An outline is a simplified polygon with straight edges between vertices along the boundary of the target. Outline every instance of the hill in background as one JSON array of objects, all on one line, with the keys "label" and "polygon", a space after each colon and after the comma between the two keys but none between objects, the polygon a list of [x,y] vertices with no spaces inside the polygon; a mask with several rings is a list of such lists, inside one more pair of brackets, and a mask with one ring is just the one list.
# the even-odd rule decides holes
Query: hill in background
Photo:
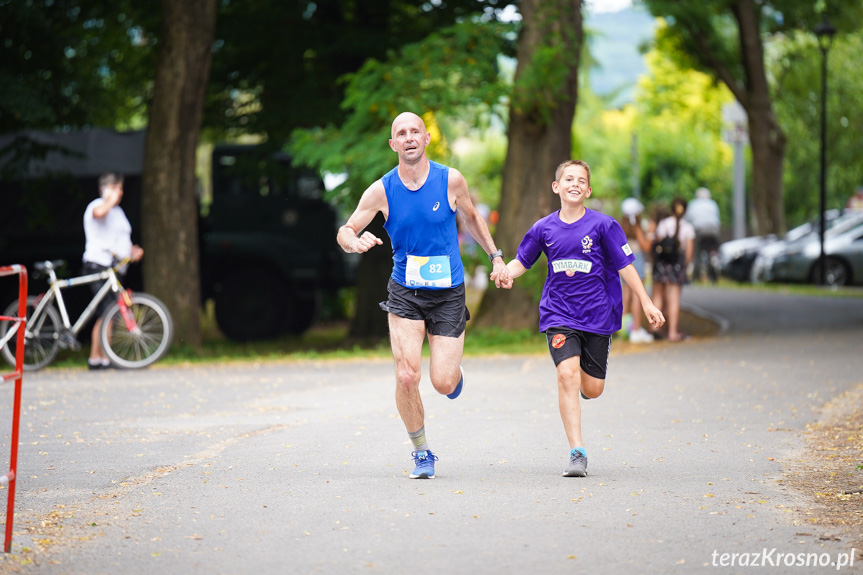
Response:
[{"label": "hill in background", "polygon": [[635,5],[616,12],[588,13],[586,18],[585,25],[589,32],[590,51],[599,63],[599,67],[592,69],[589,74],[590,81],[593,91],[600,95],[609,95],[619,90],[611,104],[616,107],[633,101],[634,90],[638,77],[648,71],[638,47],[652,39],[655,31],[655,20],[644,7]]}]

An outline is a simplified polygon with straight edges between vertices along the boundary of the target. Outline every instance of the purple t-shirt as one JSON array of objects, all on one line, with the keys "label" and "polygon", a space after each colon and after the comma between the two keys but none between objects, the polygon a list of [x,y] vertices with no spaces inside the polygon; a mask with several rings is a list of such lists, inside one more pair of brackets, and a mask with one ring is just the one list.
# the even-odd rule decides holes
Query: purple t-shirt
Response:
[{"label": "purple t-shirt", "polygon": [[[613,334],[621,328],[622,310],[622,292],[619,271],[635,260],[621,226],[614,218],[587,208],[585,215],[575,223],[567,224],[560,220],[559,212],[555,212],[537,221],[526,234],[518,249],[516,257],[523,266],[529,269],[538,259],[541,253],[545,253],[548,261],[548,273],[539,306],[540,320],[539,327],[542,332],[551,327],[564,327],[605,335]],[[567,275],[567,270],[573,272],[572,276]]]}]

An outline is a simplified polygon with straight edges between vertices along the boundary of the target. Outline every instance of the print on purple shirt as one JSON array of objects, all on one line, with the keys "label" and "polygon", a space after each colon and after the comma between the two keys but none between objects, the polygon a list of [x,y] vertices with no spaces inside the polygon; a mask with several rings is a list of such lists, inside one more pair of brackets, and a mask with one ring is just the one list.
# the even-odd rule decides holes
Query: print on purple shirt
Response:
[{"label": "print on purple shirt", "polygon": [[622,229],[616,219],[587,208],[584,216],[574,223],[568,224],[560,221],[559,210],[537,221],[527,233],[519,246],[516,257],[526,269],[530,269],[544,252],[548,261],[548,273],[539,306],[540,319],[539,328],[542,333],[550,327],[566,327],[609,336],[621,328],[622,312],[622,293],[619,271],[635,260]]}]

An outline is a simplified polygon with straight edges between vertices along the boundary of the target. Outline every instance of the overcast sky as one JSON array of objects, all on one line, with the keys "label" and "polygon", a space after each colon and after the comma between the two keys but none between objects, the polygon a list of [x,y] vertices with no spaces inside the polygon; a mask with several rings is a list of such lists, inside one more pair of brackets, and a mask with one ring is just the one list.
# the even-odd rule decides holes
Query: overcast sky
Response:
[{"label": "overcast sky", "polygon": [[[584,0],[591,14],[610,12],[616,12],[632,5],[632,0]],[[522,19],[513,5],[508,5],[503,11],[501,19],[505,21],[516,20]]]},{"label": "overcast sky", "polygon": [[615,12],[630,6],[632,4],[632,0],[586,0],[586,4],[594,13],[609,12]]}]

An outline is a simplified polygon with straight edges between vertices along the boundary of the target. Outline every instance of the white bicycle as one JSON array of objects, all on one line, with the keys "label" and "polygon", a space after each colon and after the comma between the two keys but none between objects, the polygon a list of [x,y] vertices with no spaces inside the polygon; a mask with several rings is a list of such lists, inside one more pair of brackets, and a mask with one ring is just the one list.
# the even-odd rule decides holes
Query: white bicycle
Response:
[{"label": "white bicycle", "polygon": [[[153,295],[124,289],[119,280],[117,270],[129,261],[125,260],[101,272],[67,279],[58,279],[55,270],[65,262],[57,260],[41,262],[34,265],[34,271],[48,273],[50,287],[46,293],[26,298],[26,325],[24,349],[24,370],[31,371],[41,369],[53,361],[61,349],[80,349],[78,334],[91,318],[104,298],[113,296],[117,299],[103,314],[99,337],[105,352],[115,367],[134,369],[150,366],[167,353],[174,331],[172,318],[166,306]],[[75,322],[71,324],[61,292],[65,288],[100,282],[105,282]],[[7,362],[14,367],[16,347],[14,337],[0,351]],[[7,306],[4,316],[18,316],[18,300]],[[0,323],[0,341],[9,329],[9,321]]]}]

